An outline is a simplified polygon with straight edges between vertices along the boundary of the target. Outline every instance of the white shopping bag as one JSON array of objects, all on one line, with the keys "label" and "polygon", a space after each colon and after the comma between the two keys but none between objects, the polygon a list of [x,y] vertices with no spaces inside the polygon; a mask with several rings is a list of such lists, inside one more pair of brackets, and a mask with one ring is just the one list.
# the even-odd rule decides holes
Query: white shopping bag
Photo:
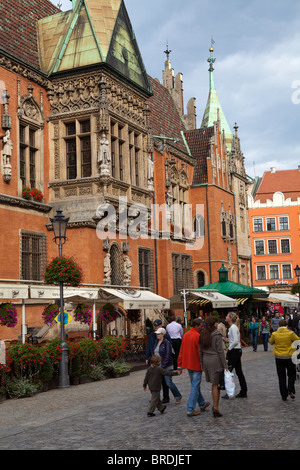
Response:
[{"label": "white shopping bag", "polygon": [[235,393],[235,387],[234,374],[228,370],[225,370],[224,373],[225,388],[228,396],[229,398],[233,398]]}]

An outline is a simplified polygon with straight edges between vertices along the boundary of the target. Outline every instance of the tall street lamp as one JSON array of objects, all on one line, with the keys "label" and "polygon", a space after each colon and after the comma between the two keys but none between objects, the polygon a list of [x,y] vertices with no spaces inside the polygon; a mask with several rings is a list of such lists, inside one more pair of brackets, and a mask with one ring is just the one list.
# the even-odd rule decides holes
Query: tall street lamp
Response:
[{"label": "tall street lamp", "polygon": [[[300,270],[300,268],[298,264],[297,265],[294,269],[295,275],[298,279],[298,288],[299,286]],[[300,292],[298,292],[299,297],[298,304],[298,311],[300,311]]]},{"label": "tall street lamp", "polygon": [[[64,314],[63,282],[62,280],[60,283],[60,312],[61,334],[61,357],[59,369],[59,388],[67,388],[71,385],[69,384],[68,365],[68,348],[65,339]],[[54,218],[50,219],[54,233],[54,242],[58,245],[59,249],[59,257],[62,257],[62,248],[63,244],[67,241],[66,232],[69,219],[64,216],[61,209],[58,209]]]}]

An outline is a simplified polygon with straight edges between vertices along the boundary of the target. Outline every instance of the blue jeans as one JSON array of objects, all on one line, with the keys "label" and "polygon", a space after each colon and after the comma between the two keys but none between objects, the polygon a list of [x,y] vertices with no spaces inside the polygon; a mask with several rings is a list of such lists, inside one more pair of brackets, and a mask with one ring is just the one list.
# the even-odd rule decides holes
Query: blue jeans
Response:
[{"label": "blue jeans", "polygon": [[164,376],[165,381],[167,385],[171,391],[175,399],[183,398],[179,391],[177,387],[173,381],[172,380],[172,376]]},{"label": "blue jeans", "polygon": [[258,332],[257,330],[253,330],[250,332],[251,338],[251,343],[253,347],[253,350],[256,351],[257,349],[257,342]]},{"label": "blue jeans", "polygon": [[267,333],[262,333],[262,339],[264,347],[264,350],[267,351],[268,349],[268,344],[269,334]]},{"label": "blue jeans", "polygon": [[202,371],[196,371],[190,370],[188,369],[191,385],[191,390],[187,405],[187,414],[192,413],[195,409],[197,402],[199,406],[201,408],[205,406],[205,401],[200,389],[200,385],[202,376]]}]

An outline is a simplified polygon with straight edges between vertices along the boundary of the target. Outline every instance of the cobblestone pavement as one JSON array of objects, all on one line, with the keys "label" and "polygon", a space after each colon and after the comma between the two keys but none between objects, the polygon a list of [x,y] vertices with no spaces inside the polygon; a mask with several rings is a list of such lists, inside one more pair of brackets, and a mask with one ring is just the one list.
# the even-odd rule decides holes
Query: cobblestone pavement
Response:
[{"label": "cobblestone pavement", "polygon": [[[176,406],[172,397],[164,415],[157,412],[155,417],[149,419],[146,415],[150,394],[148,390],[144,392],[142,385],[145,371],[136,371],[125,377],[71,387],[63,390],[58,389],[39,394],[34,397],[16,400],[7,400],[0,405],[0,450],[105,450],[109,451],[126,450],[178,451],[207,450],[291,450],[299,448],[300,398],[299,388],[300,379],[296,383],[297,399],[282,401],[280,397],[274,357],[270,350],[265,353],[260,345],[255,354],[250,347],[243,349],[242,363],[244,372],[248,385],[248,399],[220,400],[220,409],[223,414],[223,418],[213,418],[210,407],[199,416],[191,418],[186,416],[186,406],[190,388],[187,371],[174,379],[183,396],[181,404]],[[212,403],[210,386],[203,376],[201,388],[204,398]]]}]

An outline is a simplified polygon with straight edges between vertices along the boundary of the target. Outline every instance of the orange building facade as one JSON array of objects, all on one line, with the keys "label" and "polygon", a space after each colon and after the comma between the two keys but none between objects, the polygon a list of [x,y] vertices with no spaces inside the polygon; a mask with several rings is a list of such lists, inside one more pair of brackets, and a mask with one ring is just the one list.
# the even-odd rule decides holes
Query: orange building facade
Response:
[{"label": "orange building facade", "polygon": [[300,252],[300,169],[278,171],[273,170],[265,172],[254,194],[249,197],[249,222],[251,234],[253,284],[258,287],[266,287],[272,292],[290,293],[293,285],[298,282],[293,269],[299,264]]},{"label": "orange building facade", "polygon": [[[5,34],[0,30],[2,102],[0,106],[1,138],[0,213],[1,221],[0,282],[43,286],[43,272],[47,263],[58,254],[50,221],[59,208],[69,220],[66,243],[62,255],[74,257],[83,269],[83,286],[101,288],[146,289],[168,299],[182,290],[199,287],[218,280],[218,270],[223,263],[229,269],[229,279],[251,285],[250,248],[244,246],[241,237],[248,241],[248,217],[244,218],[247,184],[238,135],[225,134],[223,113],[212,114],[208,107],[200,129],[196,129],[196,114],[193,100],[188,102],[188,112],[184,116],[181,80],[174,79],[170,61],[166,60],[163,85],[147,75],[123,1],[104,2],[91,0],[73,2],[72,11],[61,12],[47,0],[22,2],[4,0],[4,15],[23,18],[21,23],[11,20]],[[28,299],[26,303],[26,323],[29,328],[42,326],[41,312],[48,302]],[[21,333],[21,322],[13,329],[0,326],[0,338],[18,338]],[[17,48],[13,46],[13,37],[25,38],[19,31],[27,25],[28,39]],[[144,316],[155,317],[161,311],[148,309]],[[35,189],[39,197],[27,196],[25,188]],[[107,209],[115,211],[113,224],[107,218]],[[119,333],[128,334],[125,330],[118,325]],[[21,301],[16,303],[20,315]],[[29,21],[33,13],[36,23]]]}]

